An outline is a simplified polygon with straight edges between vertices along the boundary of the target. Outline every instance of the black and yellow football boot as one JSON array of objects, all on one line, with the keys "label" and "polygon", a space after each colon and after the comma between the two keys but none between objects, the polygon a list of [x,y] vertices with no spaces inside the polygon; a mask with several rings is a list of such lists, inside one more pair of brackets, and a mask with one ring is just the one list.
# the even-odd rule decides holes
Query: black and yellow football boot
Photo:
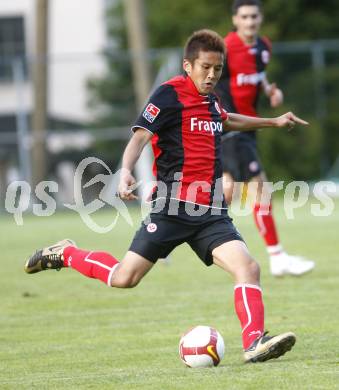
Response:
[{"label": "black and yellow football boot", "polygon": [[64,249],[69,246],[76,246],[75,242],[69,239],[65,239],[47,247],[39,250],[28,259],[25,264],[24,269],[26,273],[31,274],[46,270],[53,269],[59,270],[64,267],[63,260],[64,262],[63,253]]}]

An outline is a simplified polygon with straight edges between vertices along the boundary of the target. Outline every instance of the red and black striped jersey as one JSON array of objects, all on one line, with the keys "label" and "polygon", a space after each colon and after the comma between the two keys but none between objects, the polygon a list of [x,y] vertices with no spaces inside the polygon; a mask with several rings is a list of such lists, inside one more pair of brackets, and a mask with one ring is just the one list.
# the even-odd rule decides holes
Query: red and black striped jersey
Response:
[{"label": "red and black striped jersey", "polygon": [[229,112],[234,112],[251,116],[257,116],[256,108],[262,81],[265,76],[265,69],[270,60],[271,50],[271,43],[266,37],[258,37],[254,45],[248,45],[244,43],[236,32],[231,32],[224,38],[226,49],[226,59],[225,64],[221,78],[217,86],[216,91],[220,97],[223,105]]},{"label": "red and black striped jersey", "polygon": [[218,97],[214,94],[200,95],[192,80],[187,76],[177,76],[166,82],[156,89],[132,128],[143,128],[153,133],[152,144],[155,159],[153,170],[157,183],[152,199],[157,199],[161,197],[170,198],[211,207],[224,207],[222,191],[221,138],[223,131],[222,122],[227,119],[227,112],[221,108]]}]

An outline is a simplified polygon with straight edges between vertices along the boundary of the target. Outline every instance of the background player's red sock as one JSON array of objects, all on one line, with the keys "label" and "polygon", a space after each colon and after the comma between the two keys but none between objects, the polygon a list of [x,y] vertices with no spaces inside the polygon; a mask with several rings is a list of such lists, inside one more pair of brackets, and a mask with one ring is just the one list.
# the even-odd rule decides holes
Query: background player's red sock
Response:
[{"label": "background player's red sock", "polygon": [[240,321],[242,329],[242,334],[243,348],[248,349],[254,340],[263,334],[264,330],[264,307],[262,299],[262,293],[259,286],[247,284],[240,284],[235,286],[234,291],[234,298],[235,310]]},{"label": "background player's red sock", "polygon": [[260,234],[263,238],[266,244],[269,254],[272,255],[280,254],[283,250],[281,245],[279,243],[278,235],[276,229],[274,219],[272,213],[272,204],[266,205],[260,204],[256,204],[253,209],[253,213],[256,225]]},{"label": "background player's red sock", "polygon": [[72,246],[64,248],[64,266],[73,268],[87,277],[99,279],[111,287],[110,281],[113,273],[119,263],[117,259],[116,259],[108,253],[104,252],[94,252],[82,250]]}]

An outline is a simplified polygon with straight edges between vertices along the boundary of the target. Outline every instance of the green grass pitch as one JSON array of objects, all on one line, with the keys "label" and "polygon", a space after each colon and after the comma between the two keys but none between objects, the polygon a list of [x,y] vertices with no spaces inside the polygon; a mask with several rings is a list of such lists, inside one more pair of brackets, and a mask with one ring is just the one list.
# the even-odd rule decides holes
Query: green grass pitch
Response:
[{"label": "green grass pitch", "polygon": [[[338,339],[339,317],[338,294],[339,278],[339,201],[330,217],[313,217],[310,212],[311,201],[296,213],[296,219],[289,221],[285,218],[280,200],[274,205],[282,242],[291,253],[301,254],[317,261],[314,272],[301,278],[273,279],[269,274],[264,246],[257,233],[251,216],[235,219],[235,223],[245,238],[252,254],[261,263],[266,315],[266,327],[272,334],[291,330],[297,334],[297,342],[293,350],[280,359],[261,364],[243,365],[242,360],[240,329],[233,307],[233,285],[229,276],[216,267],[206,268],[185,244],[173,252],[170,265],[159,263],[134,290],[110,289],[100,282],[83,277],[73,270],[50,271],[27,276],[23,271],[24,261],[35,249],[63,238],[72,238],[83,248],[108,250],[121,259],[137,226],[131,228],[123,220],[110,233],[102,235],[91,232],[75,213],[60,213],[46,218],[24,215],[24,226],[17,226],[10,215],[2,215],[0,221],[1,236],[0,305],[0,389],[150,389],[154,390],[283,389],[334,389],[339,387],[339,346]],[[224,337],[226,348],[225,356],[219,367],[208,369],[188,369],[178,358],[178,344],[181,334],[189,328],[200,324],[216,327]],[[97,222],[108,223],[114,214],[108,209],[96,217]],[[139,218],[138,210],[133,210],[135,221]]]}]

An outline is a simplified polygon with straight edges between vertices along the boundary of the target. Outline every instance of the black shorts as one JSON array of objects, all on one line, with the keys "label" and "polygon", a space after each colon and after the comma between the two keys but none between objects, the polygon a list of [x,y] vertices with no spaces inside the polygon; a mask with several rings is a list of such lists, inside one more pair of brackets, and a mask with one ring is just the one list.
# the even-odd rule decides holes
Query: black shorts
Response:
[{"label": "black shorts", "polygon": [[257,146],[255,137],[239,134],[241,135],[235,135],[228,138],[224,138],[222,142],[222,150],[223,172],[229,173],[235,181],[244,182],[248,182],[254,177],[260,174],[262,170],[262,165],[261,165],[257,150]]},{"label": "black shorts", "polygon": [[212,251],[217,247],[224,243],[234,240],[243,240],[241,236],[234,226],[231,219],[227,214],[227,210],[223,210],[221,215],[213,215],[209,212],[199,217],[190,217],[181,215],[177,216],[171,216],[163,214],[150,214],[142,223],[141,227],[136,233],[129,250],[134,252],[154,263],[160,258],[164,258],[168,256],[173,249],[186,241],[202,261],[209,267],[213,262]]}]

